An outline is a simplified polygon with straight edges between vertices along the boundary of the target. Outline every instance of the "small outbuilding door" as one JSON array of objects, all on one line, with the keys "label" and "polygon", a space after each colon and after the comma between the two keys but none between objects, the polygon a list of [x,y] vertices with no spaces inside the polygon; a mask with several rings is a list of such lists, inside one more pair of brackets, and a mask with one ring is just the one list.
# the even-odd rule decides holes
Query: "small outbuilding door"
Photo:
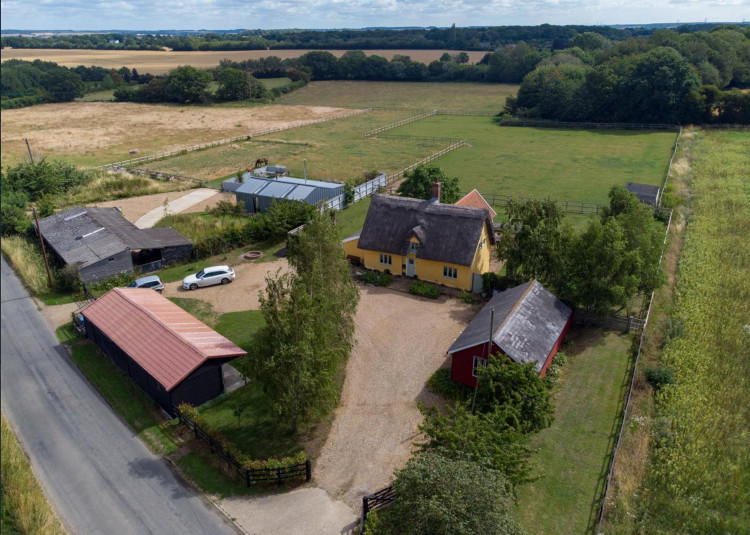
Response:
[{"label": "small outbuilding door", "polygon": [[411,258],[407,258],[406,269],[406,276],[410,277],[414,277],[415,275],[415,259]]},{"label": "small outbuilding door", "polygon": [[472,289],[473,293],[481,294],[483,291],[483,280],[482,275],[478,273],[473,273],[473,280]]}]

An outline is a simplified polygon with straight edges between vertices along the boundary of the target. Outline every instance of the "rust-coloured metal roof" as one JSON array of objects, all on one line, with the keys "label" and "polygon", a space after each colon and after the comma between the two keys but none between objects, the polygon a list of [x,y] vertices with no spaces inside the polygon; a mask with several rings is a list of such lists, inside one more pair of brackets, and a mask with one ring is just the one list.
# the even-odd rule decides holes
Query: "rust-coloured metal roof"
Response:
[{"label": "rust-coloured metal roof", "polygon": [[497,214],[496,212],[476,189],[474,189],[466,195],[454,204],[460,206],[465,206],[484,209],[488,211],[490,215],[490,219],[494,219]]},{"label": "rust-coloured metal roof", "polygon": [[146,288],[114,288],[81,311],[86,320],[95,325],[165,388],[169,392],[208,359],[245,356],[247,352],[201,322],[157,292]]}]

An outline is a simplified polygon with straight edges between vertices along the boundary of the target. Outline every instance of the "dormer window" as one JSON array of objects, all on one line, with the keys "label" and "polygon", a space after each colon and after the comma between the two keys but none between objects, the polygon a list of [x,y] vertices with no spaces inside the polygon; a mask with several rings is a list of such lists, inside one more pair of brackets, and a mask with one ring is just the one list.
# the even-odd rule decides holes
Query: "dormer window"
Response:
[{"label": "dormer window", "polygon": [[417,250],[419,247],[419,242],[410,241],[408,250],[407,254],[416,254]]}]

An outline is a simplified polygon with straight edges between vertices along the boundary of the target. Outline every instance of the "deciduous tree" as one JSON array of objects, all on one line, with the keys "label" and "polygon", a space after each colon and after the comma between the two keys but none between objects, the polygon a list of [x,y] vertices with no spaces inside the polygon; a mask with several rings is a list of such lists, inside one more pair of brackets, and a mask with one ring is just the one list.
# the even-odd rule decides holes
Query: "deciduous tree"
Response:
[{"label": "deciduous tree", "polygon": [[428,200],[432,197],[432,184],[436,181],[440,182],[441,186],[440,202],[446,204],[452,204],[459,200],[460,196],[459,181],[458,177],[449,177],[438,167],[433,165],[427,166],[422,165],[410,172],[406,173],[405,179],[397,189],[397,193],[402,196]]}]

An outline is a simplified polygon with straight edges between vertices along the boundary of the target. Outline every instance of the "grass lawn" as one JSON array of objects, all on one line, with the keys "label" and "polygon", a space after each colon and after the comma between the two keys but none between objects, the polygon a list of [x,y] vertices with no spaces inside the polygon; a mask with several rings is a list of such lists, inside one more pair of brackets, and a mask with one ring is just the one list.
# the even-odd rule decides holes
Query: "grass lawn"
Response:
[{"label": "grass lawn", "polygon": [[114,89],[105,90],[97,91],[86,94],[82,97],[77,98],[73,101],[78,102],[106,102],[114,100]]},{"label": "grass lawn", "polygon": [[252,340],[257,330],[265,324],[265,321],[261,311],[257,310],[247,310],[249,311],[232,312],[221,315],[214,326],[215,330],[242,348],[249,352],[252,350]]},{"label": "grass lawn", "polygon": [[375,107],[405,107],[429,110],[433,109],[480,110],[499,112],[505,104],[506,97],[517,93],[519,85],[506,84],[398,82],[340,81],[320,81],[312,82],[306,86],[284,96],[275,102],[283,104],[350,107],[354,108]]},{"label": "grass lawn", "polygon": [[269,91],[275,88],[279,88],[284,87],[292,83],[291,79],[287,77],[281,77],[277,78],[267,78],[259,79],[266,87]]},{"label": "grass lawn", "polygon": [[519,487],[516,517],[529,534],[593,534],[610,458],[627,387],[631,340],[628,336],[597,329],[573,331],[573,347],[564,351],[568,357],[555,397],[556,409],[553,425],[533,436],[530,445],[539,450],[533,458],[543,476],[540,480]]},{"label": "grass lawn", "polygon": [[663,182],[676,137],[674,132],[642,132],[611,130],[568,130],[548,128],[502,127],[497,125],[492,117],[442,115],[430,117],[387,132],[394,135],[447,136],[467,139],[470,144],[435,161],[447,174],[459,177],[462,190],[469,191],[475,187],[486,197],[493,194],[524,196],[543,198],[549,196],[557,200],[606,202],[609,189],[614,185],[623,185],[629,181],[658,185]]},{"label": "grass lawn", "polygon": [[437,141],[406,142],[390,140],[376,141],[364,139],[362,134],[375,128],[396,122],[411,115],[407,112],[378,111],[302,127],[255,138],[251,141],[244,141],[193,152],[145,164],[140,168],[188,176],[205,180],[211,180],[233,176],[261,157],[266,157],[271,164],[287,165],[291,176],[304,177],[304,159],[308,178],[346,181],[360,178],[365,171],[395,172],[445,147],[448,143]]}]

